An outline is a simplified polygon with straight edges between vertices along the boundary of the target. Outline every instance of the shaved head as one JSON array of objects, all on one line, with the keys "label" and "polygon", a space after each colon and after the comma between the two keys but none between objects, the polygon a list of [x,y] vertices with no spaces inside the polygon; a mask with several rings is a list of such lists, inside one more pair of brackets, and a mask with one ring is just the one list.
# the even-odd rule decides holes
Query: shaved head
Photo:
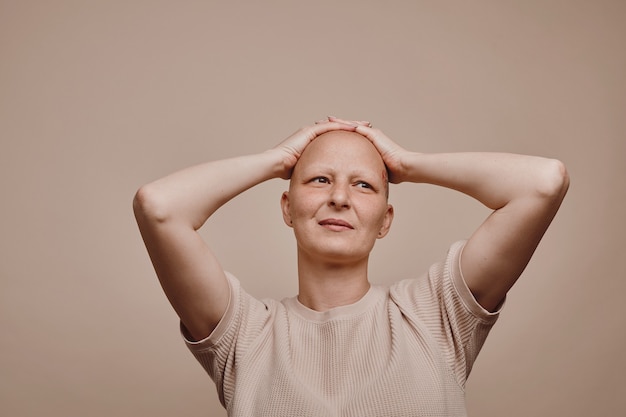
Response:
[{"label": "shaved head", "polygon": [[313,163],[322,164],[332,156],[342,155],[345,166],[352,166],[361,169],[368,169],[376,171],[378,176],[383,182],[385,189],[385,194],[387,197],[389,192],[388,175],[387,169],[379,152],[370,140],[358,133],[349,131],[339,130],[324,133],[315,138],[304,150],[294,168],[292,175],[292,181],[298,177],[302,168]]}]

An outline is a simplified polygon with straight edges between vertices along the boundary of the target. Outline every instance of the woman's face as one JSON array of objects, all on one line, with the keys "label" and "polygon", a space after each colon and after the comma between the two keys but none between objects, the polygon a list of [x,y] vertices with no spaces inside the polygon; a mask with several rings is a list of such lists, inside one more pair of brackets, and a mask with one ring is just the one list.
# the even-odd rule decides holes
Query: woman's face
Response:
[{"label": "woman's face", "polygon": [[387,203],[387,171],[379,153],[370,141],[357,133],[344,131],[332,131],[319,136],[304,150],[293,171],[289,191],[283,194],[281,204],[285,223],[294,229],[300,254],[331,262],[349,262],[367,259],[376,239],[384,237],[388,232],[393,216],[393,207]]}]

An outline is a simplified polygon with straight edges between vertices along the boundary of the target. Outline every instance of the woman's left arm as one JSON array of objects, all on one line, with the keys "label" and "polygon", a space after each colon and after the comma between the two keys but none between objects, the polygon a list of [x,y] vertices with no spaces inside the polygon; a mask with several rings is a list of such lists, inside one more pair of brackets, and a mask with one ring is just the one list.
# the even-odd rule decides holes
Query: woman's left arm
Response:
[{"label": "woman's left arm", "polygon": [[569,186],[569,177],[565,167],[559,160],[531,156],[501,153],[459,153],[425,154],[407,151],[388,138],[380,130],[360,125],[356,131],[371,140],[380,152],[389,170],[390,181],[394,183],[405,182],[428,183],[456,190],[475,198],[493,211],[471,236],[464,247],[461,259],[461,268],[465,281],[479,303],[486,309],[492,311],[499,305],[525,268],[560,206]]}]

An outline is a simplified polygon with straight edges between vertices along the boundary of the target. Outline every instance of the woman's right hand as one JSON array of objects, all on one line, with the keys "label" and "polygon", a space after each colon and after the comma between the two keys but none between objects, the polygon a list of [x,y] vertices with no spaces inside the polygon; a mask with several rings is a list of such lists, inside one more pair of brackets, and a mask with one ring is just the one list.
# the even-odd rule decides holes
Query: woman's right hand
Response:
[{"label": "woman's right hand", "polygon": [[352,124],[332,121],[328,120],[321,120],[310,126],[302,127],[272,149],[271,151],[279,153],[282,163],[282,168],[279,176],[284,179],[289,179],[295,165],[306,147],[318,136],[324,133],[336,130],[356,131],[356,124]]}]

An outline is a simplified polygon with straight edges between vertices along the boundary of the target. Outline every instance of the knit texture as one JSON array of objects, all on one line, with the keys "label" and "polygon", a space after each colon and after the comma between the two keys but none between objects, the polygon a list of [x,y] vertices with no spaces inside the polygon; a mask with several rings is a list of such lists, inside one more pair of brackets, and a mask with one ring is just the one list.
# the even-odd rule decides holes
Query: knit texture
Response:
[{"label": "knit texture", "polygon": [[499,313],[488,313],[476,302],[461,276],[459,261],[464,242],[456,242],[450,249],[445,261],[434,265],[420,278],[401,281],[389,287],[372,286],[365,296],[355,303],[323,312],[311,310],[299,303],[296,297],[277,302],[272,300],[256,300],[242,289],[238,280],[227,274],[231,289],[230,304],[224,316],[208,339],[196,342],[185,339],[188,347],[216,384],[220,400],[230,416],[314,417],[335,416],[466,416],[464,386],[473,364]]}]

